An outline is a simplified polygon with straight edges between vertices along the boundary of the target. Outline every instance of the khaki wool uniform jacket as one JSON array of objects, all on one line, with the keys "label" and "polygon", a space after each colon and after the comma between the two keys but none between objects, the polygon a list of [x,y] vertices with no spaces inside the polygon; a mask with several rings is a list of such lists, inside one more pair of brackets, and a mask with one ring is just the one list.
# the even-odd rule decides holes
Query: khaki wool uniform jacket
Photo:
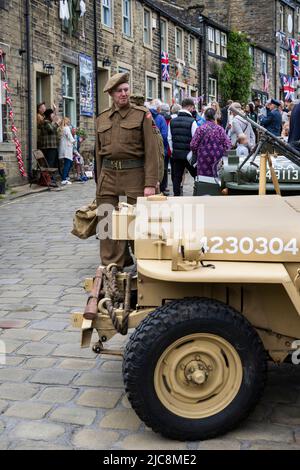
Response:
[{"label": "khaki wool uniform jacket", "polygon": [[[114,105],[99,115],[96,122],[96,163],[97,185],[97,201],[99,218],[100,254],[102,264],[106,266],[112,263],[116,263],[121,268],[133,263],[128,247],[128,241],[112,240],[110,233],[102,233],[101,227],[111,227],[113,207],[118,206],[119,196],[126,196],[128,204],[135,204],[137,197],[144,196],[144,187],[156,187],[159,180],[159,155],[155,131],[155,124],[150,113],[147,108],[137,106],[132,103],[124,108],[117,109]],[[122,170],[108,168],[102,164],[104,159],[119,161],[130,160],[130,166],[133,160],[142,160],[142,166]]]},{"label": "khaki wool uniform jacket", "polygon": [[159,179],[158,171],[159,163],[157,144],[153,130],[153,122],[151,114],[146,108],[131,104],[124,108],[117,109],[114,105],[110,108],[104,111],[98,116],[96,124],[96,160],[98,180],[101,170],[103,158],[114,160],[133,159],[144,159],[144,168],[145,176],[144,187],[155,187]]}]

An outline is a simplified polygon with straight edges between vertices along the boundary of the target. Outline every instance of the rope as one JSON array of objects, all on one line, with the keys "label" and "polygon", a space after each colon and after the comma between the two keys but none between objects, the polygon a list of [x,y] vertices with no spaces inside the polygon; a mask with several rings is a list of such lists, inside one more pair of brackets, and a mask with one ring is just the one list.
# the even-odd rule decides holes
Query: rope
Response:
[{"label": "rope", "polygon": [[[105,306],[112,321],[113,325],[117,332],[123,335],[126,335],[128,331],[128,322],[130,311],[131,283],[131,274],[127,273],[126,277],[125,300],[122,294],[119,290],[117,280],[118,267],[114,265],[103,268],[103,295],[107,300]],[[124,312],[122,324],[118,319],[116,311],[120,306],[124,301]]]}]

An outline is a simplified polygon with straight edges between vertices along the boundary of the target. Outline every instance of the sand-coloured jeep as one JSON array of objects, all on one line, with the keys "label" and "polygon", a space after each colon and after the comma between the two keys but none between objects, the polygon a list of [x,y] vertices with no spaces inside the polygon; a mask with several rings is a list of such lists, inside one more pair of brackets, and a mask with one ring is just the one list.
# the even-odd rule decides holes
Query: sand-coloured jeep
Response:
[{"label": "sand-coloured jeep", "polygon": [[99,267],[93,282],[87,282],[91,295],[84,314],[73,314],[73,324],[82,329],[82,346],[89,346],[94,329],[99,333],[99,342],[93,346],[96,353],[108,353],[103,344],[117,333],[130,334],[124,351],[111,351],[123,355],[123,378],[130,403],[140,418],[155,431],[171,438],[183,440],[202,440],[222,434],[235,426],[250,413],[262,394],[266,380],[268,359],[280,364],[287,359],[298,363],[297,341],[300,336],[300,197],[258,196],[225,197],[139,198],[135,208],[123,204],[114,214],[113,235],[116,239],[134,239],[137,264],[137,275],[118,271],[117,266]]}]

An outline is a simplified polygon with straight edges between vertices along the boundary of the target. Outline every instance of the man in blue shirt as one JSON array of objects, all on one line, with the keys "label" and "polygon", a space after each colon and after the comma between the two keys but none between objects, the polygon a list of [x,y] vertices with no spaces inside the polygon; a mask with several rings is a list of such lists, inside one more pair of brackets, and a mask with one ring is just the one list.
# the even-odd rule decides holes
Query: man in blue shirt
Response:
[{"label": "man in blue shirt", "polygon": [[160,189],[164,194],[167,190],[168,162],[169,161],[168,156],[168,147],[169,149],[168,140],[168,126],[165,117],[161,113],[162,102],[158,99],[153,99],[150,104],[150,111],[155,122],[156,126],[159,130],[163,139],[164,146],[165,162],[165,168],[163,181],[161,182]]},{"label": "man in blue shirt", "polygon": [[281,104],[280,101],[279,101],[275,99],[271,99],[270,104],[266,105],[267,115],[260,118],[260,124],[264,127],[275,136],[279,136],[281,135],[282,123],[282,116],[278,108]]}]

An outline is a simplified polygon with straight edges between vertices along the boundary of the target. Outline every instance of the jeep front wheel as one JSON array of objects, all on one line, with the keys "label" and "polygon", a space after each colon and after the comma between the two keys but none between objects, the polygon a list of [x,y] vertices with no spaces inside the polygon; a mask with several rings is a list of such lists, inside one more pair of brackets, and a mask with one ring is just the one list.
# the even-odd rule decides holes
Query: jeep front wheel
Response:
[{"label": "jeep front wheel", "polygon": [[186,440],[199,440],[211,438],[224,433],[235,426],[248,415],[261,396],[266,378],[266,355],[262,344],[256,332],[247,320],[232,308],[220,302],[209,299],[193,299],[171,302],[159,308],[145,319],[138,327],[129,340],[125,352],[123,367],[124,381],[129,400],[133,408],[142,420],[155,431],[173,439]]}]

